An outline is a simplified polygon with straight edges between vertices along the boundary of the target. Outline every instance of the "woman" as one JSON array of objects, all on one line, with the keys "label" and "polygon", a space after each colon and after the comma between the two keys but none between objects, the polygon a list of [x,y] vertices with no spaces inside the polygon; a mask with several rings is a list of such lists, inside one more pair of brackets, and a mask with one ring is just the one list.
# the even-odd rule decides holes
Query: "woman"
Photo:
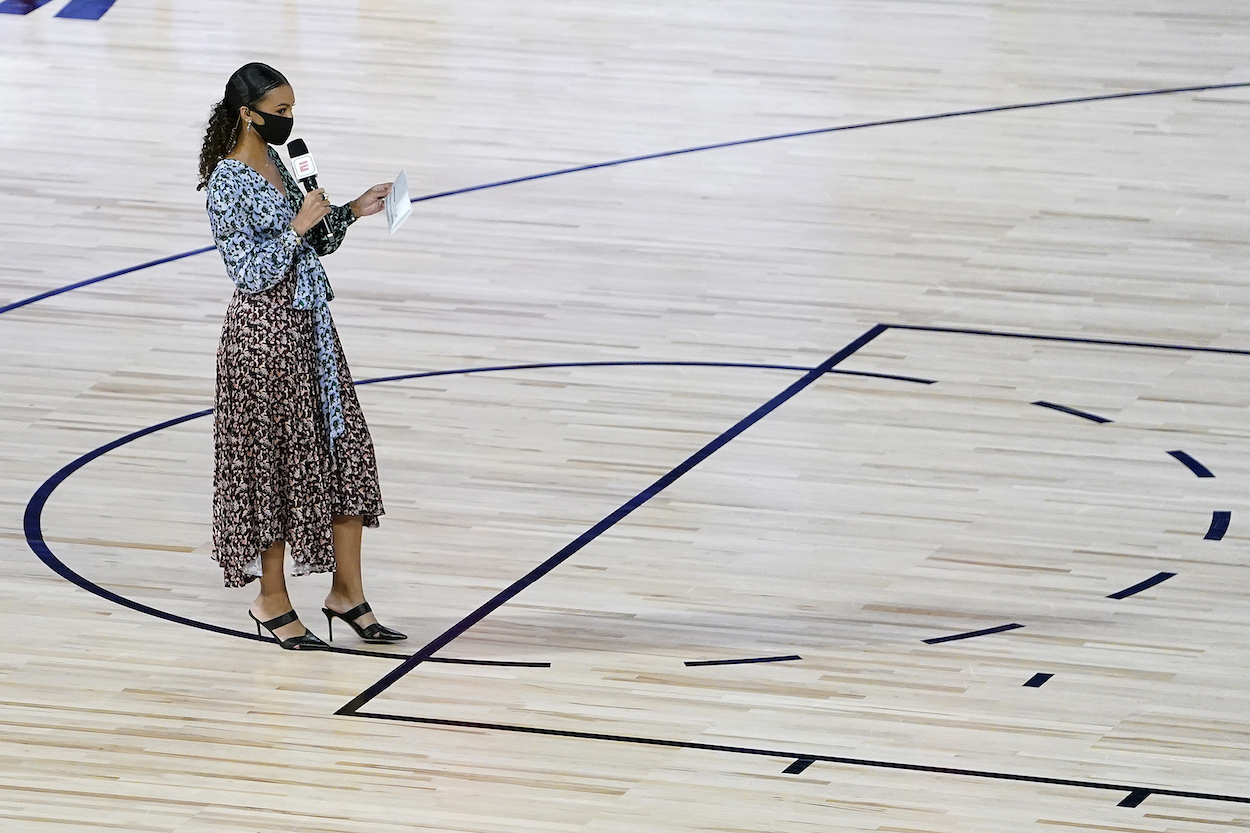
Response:
[{"label": "woman", "polygon": [[355,219],[379,212],[391,186],[378,184],[347,205],[333,206],[321,188],[304,195],[271,145],[286,143],[293,125],[294,92],[283,75],[263,63],[242,66],[227,82],[224,99],[214,106],[200,155],[200,188],[208,188],[207,208],[216,244],[237,289],[226,313],[217,359],[213,543],[215,559],[223,569],[226,586],[239,587],[259,577],[261,587],[248,616],[271,632],[284,650],[325,650],[328,646],[302,625],[288,597],[283,568],[285,546],[290,545],[294,575],[333,571],[333,582],[323,610],[332,633],[333,618],[343,619],[367,642],[392,642],[407,637],[378,623],[365,600],[360,567],[361,527],[376,527],[383,511],[373,446],[327,304],[334,297],[319,258],[335,251]]}]

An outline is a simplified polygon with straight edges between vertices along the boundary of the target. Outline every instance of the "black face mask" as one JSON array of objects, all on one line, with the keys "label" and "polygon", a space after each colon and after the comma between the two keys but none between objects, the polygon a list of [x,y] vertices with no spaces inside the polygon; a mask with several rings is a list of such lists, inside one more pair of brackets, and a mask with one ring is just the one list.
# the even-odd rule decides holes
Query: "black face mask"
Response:
[{"label": "black face mask", "polygon": [[252,122],[252,126],[262,140],[271,145],[285,145],[293,129],[294,117],[285,117],[256,110],[254,112],[262,116],[265,120],[264,124]]}]

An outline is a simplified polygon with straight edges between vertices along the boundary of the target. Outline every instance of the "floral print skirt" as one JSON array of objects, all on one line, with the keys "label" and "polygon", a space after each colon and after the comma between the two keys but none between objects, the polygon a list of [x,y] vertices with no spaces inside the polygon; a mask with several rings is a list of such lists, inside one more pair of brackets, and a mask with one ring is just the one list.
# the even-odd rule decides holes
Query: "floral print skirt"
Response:
[{"label": "floral print skirt", "polygon": [[330,451],[319,396],[312,312],[291,308],[293,277],[289,276],[269,291],[252,294],[237,290],[226,314],[218,352],[214,422],[215,465],[213,511],[213,556],[223,570],[226,587],[241,587],[260,575],[260,553],[279,540],[288,543],[287,569],[294,575],[333,571],[332,520],[337,515],[362,515],[365,526],[376,527],[383,510],[374,448],[336,331],[333,340],[338,362],[345,429]]}]

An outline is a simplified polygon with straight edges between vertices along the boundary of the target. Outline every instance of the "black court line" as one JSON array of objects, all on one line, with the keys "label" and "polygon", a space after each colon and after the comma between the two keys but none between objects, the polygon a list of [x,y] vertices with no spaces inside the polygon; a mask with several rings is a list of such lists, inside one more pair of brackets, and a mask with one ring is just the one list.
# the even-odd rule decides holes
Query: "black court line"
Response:
[{"label": "black court line", "polygon": [[888,324],[888,329],[922,332],[927,332],[1000,338],[1043,341],[1048,342],[1082,344],[1097,346],[1111,346],[1197,352],[1230,355],[1250,355],[1249,349],[1220,348],[1159,342],[1144,342],[1109,339],[1000,331],[966,328],[897,324]]},{"label": "black court line", "polygon": [[1022,628],[1025,626],[1017,623],[1013,623],[987,629],[968,632],[945,636],[932,638],[923,640],[925,644],[938,644],[946,642],[960,640],[999,633]]},{"label": "black court line", "polygon": [[1116,599],[1123,599],[1155,586],[1175,576],[1177,573],[1167,572],[1160,572],[1150,578],[1137,584],[1107,596],[1107,598]]},{"label": "black court line", "polygon": [[874,326],[703,447],[552,556],[486,602],[424,647],[408,660],[355,697],[335,713],[342,715],[353,714],[427,659],[604,533],[711,455],[820,378],[831,369],[869,343],[888,328],[879,324]]},{"label": "black court line", "polygon": [[1138,806],[1155,791],[1144,789],[1139,789],[1133,791],[1119,802],[1117,806],[1133,808]]},{"label": "black court line", "polygon": [[1054,676],[1050,673],[1037,673],[1022,685],[1025,687],[1032,687],[1037,688],[1042,686]]},{"label": "black court line", "polygon": [[[433,193],[411,198],[411,204],[576,173],[689,154],[789,139],[888,126],[919,123],[956,118],[1059,106],[1145,97],[1224,90],[1250,87],[1250,82],[1232,82],[1228,83],[1163,88],[1045,100],[887,119],[775,134],[701,145],[570,167]],[[177,254],[50,290],[0,306],[0,314],[88,285],[163,263],[215,250],[216,245]]]},{"label": "black court line", "polygon": [[1212,512],[1212,519],[1208,530],[1204,538],[1206,540],[1221,540],[1227,532],[1231,521],[1231,511],[1217,511]]},{"label": "black court line", "polygon": [[802,761],[806,760],[854,766],[1060,786],[1126,793],[1130,796],[1143,794],[1142,799],[1151,794],[1195,799],[1250,804],[1250,796],[1199,792],[1157,787],[1061,778],[984,770],[978,770],[777,750],[576,731],[547,729],[505,724],[417,717],[356,711],[355,717],[455,728],[502,731],[547,736],[748,755]]},{"label": "black court line", "polygon": [[[500,667],[533,668],[551,668],[551,662],[540,662],[501,660],[489,660],[443,657],[436,657],[429,660],[429,662],[457,665]],[[333,653],[404,660],[411,658],[412,654],[368,650],[343,648],[330,644],[328,650]],[[268,641],[277,642],[272,637],[261,637],[261,641]]]},{"label": "black court line", "polygon": [[1112,422],[1112,419],[1107,418],[1066,406],[1040,400],[1032,403],[1033,404],[1083,418],[1098,423],[1103,424]]},{"label": "black court line", "polygon": [[1167,453],[1182,463],[1192,471],[1197,477],[1204,478],[1213,478],[1215,475],[1201,463],[1185,452],[1180,450],[1174,450]]},{"label": "black court line", "polygon": [[744,664],[765,663],[802,660],[800,655],[786,655],[784,656],[777,656],[753,658],[697,661],[687,661],[683,664],[688,667],[716,666]]},{"label": "black court line", "polygon": [[812,758],[799,758],[792,763],[782,772],[785,774],[799,774],[805,771],[811,765],[816,761]]}]

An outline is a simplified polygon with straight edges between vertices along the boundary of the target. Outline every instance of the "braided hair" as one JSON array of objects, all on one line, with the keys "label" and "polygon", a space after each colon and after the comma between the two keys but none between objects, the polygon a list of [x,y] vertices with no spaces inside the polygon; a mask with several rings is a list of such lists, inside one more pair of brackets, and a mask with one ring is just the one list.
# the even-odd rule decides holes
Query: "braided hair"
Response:
[{"label": "braided hair", "polygon": [[253,108],[270,91],[289,83],[279,71],[263,63],[254,62],[242,66],[232,74],[226,85],[224,98],[212,106],[201,150],[199,161],[199,183],[196,190],[204,189],[214,168],[234,147],[238,139],[241,122],[239,109],[243,107]]}]

